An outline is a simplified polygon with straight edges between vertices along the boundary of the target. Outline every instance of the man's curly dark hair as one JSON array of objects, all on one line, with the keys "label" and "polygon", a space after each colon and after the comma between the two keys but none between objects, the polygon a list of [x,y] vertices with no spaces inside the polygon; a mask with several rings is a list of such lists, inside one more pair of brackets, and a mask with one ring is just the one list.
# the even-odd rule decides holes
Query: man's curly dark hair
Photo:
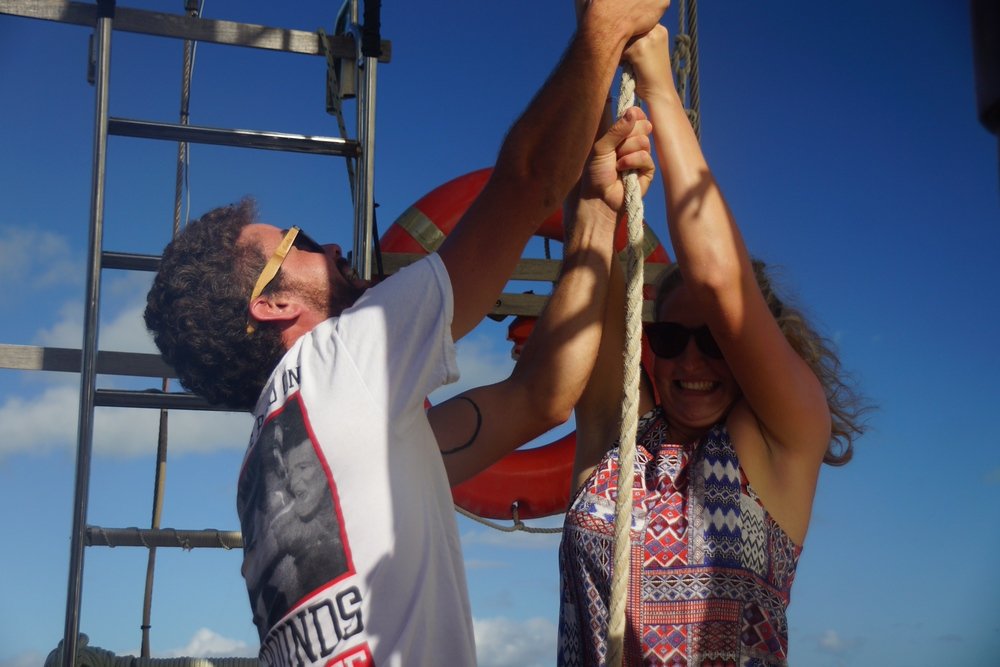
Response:
[{"label": "man's curly dark hair", "polygon": [[[165,361],[174,368],[183,386],[213,404],[239,410],[252,410],[267,379],[285,352],[279,330],[260,324],[253,335],[247,335],[248,301],[254,284],[267,259],[258,247],[237,243],[241,231],[249,224],[257,222],[256,204],[250,197],[239,202],[212,210],[190,224],[165,248],[159,270],[148,295],[144,319]],[[280,289],[280,272],[267,291]]]}]

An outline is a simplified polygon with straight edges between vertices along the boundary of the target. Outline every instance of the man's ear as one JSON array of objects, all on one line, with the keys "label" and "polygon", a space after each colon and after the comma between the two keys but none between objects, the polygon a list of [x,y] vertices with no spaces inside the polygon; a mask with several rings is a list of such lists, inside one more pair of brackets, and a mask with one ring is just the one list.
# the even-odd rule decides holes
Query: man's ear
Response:
[{"label": "man's ear", "polygon": [[297,319],[301,313],[303,308],[302,304],[296,299],[290,298],[286,293],[272,293],[259,296],[250,303],[249,310],[251,318],[259,322],[284,322],[289,323]]}]

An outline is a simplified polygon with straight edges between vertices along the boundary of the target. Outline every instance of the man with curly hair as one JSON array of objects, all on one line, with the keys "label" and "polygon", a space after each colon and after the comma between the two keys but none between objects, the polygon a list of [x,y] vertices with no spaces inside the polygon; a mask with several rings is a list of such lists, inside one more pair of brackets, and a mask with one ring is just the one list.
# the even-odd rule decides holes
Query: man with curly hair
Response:
[{"label": "man with curly hair", "polygon": [[[319,245],[296,227],[284,229],[259,222],[252,199],[216,209],[191,224],[167,247],[147,303],[145,319],[165,360],[175,368],[183,385],[214,404],[253,411],[254,425],[239,480],[237,505],[245,538],[243,567],[265,664],[475,665],[475,645],[460,545],[449,489],[569,417],[591,370],[581,360],[596,356],[616,222],[623,196],[618,170],[636,169],[646,187],[653,172],[648,137],[651,128],[642,111],[633,108],[594,144],[608,89],[627,40],[657,24],[668,0],[590,0],[561,63],[507,135],[488,183],[438,251],[373,287],[354,276],[337,245]],[[422,401],[434,388],[457,379],[454,344],[489,312],[538,225],[565,199],[567,236],[560,282],[511,376],[503,382],[471,390],[427,411]]]}]

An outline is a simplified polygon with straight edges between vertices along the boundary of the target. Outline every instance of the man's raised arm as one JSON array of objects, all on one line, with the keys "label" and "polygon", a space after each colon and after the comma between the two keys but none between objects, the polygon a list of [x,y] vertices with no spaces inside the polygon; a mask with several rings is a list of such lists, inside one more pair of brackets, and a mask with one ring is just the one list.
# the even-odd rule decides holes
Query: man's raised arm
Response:
[{"label": "man's raised arm", "polygon": [[591,0],[580,16],[577,30],[560,63],[507,135],[488,183],[438,251],[450,275],[454,296],[453,336],[456,340],[475,327],[491,309],[512,272],[524,248],[540,223],[562,204],[580,174],[595,137],[611,82],[628,39],[646,32],[656,25],[670,0]]}]

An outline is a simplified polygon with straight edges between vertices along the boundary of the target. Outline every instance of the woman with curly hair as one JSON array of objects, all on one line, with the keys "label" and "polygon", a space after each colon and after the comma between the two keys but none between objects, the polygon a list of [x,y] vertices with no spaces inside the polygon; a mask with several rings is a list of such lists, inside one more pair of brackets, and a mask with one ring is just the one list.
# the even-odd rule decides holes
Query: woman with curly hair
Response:
[{"label": "woman with curly hair", "polygon": [[[656,321],[645,328],[655,359],[651,378],[642,385],[634,470],[619,483],[632,487],[631,550],[624,652],[625,664],[784,665],[787,661],[787,607],[798,558],[806,536],[821,464],[842,465],[851,458],[853,441],[863,432],[864,401],[844,379],[836,354],[795,309],[776,296],[763,264],[751,259],[731,213],[707,165],[671,78],[667,30],[660,25],[631,45],[624,56],[634,65],[638,94],[647,104],[667,199],[669,233],[678,262],[663,276],[655,305]],[[603,665],[606,659],[615,506],[619,484],[617,442],[622,381],[621,356],[623,333],[621,274],[613,271],[601,351],[586,391],[577,406],[577,449],[573,493],[560,550],[561,590],[559,665]]]}]

